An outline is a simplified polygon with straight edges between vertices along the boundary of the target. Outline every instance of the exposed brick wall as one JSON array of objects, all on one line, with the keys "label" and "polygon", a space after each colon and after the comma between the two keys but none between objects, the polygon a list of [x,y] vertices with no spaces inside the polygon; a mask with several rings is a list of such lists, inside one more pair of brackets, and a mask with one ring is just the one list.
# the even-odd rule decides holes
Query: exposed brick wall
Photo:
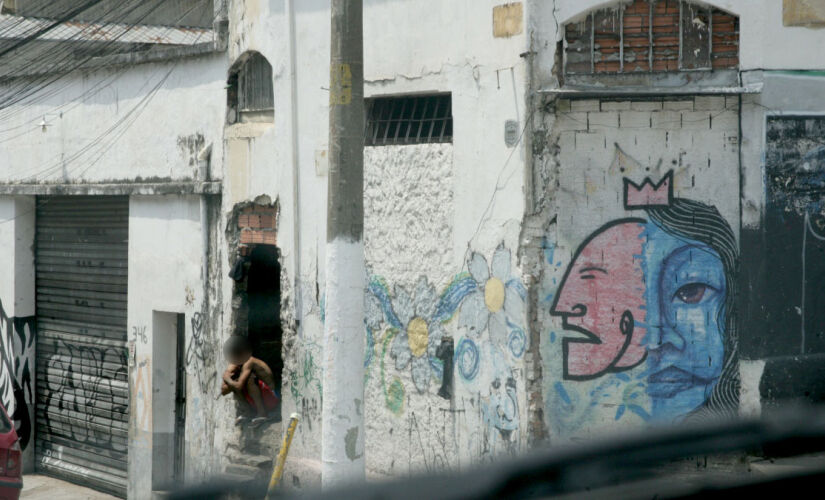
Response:
[{"label": "exposed brick wall", "polygon": [[[680,0],[635,0],[634,2],[592,12],[583,20],[565,25],[566,50],[565,74],[607,74],[645,72],[663,72],[698,69],[725,69],[738,67],[739,29],[738,18],[725,12]],[[708,40],[712,35],[712,45]]]},{"label": "exposed brick wall", "polygon": [[258,244],[277,245],[277,207],[252,205],[243,209],[238,218],[238,225],[240,232],[240,243],[245,245],[252,244]]}]

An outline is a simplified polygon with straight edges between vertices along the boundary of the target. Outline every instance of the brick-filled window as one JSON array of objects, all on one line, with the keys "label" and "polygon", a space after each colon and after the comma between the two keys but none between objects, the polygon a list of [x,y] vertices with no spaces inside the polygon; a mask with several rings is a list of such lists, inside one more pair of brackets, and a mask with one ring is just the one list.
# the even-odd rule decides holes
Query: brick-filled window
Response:
[{"label": "brick-filled window", "polygon": [[635,0],[629,4],[622,4],[591,12],[579,21],[565,25],[565,74],[614,74],[726,69],[736,68],[739,63],[739,21],[737,17],[718,9],[682,0]]},{"label": "brick-filled window", "polygon": [[240,230],[240,243],[244,245],[254,244],[277,245],[277,207],[271,206],[253,205],[243,209],[238,218],[238,226]]},{"label": "brick-filled window", "polygon": [[452,142],[453,132],[453,123],[451,94],[433,94],[427,95],[380,97],[366,99],[367,124],[366,145],[371,146],[415,144]]}]

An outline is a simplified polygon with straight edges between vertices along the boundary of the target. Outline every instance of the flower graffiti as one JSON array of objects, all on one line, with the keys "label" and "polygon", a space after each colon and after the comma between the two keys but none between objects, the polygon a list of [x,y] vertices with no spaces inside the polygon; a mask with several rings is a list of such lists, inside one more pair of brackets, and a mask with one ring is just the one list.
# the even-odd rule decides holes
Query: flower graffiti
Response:
[{"label": "flower graffiti", "polygon": [[[466,332],[466,336],[459,337],[455,344],[454,363],[461,378],[468,382],[474,380],[483,365],[481,354],[476,342],[486,330],[496,350],[509,353],[512,359],[519,359],[526,349],[526,336],[522,327],[526,292],[520,281],[511,277],[511,252],[502,245],[494,252],[490,265],[483,255],[473,252],[467,262],[469,272],[458,273],[441,293],[437,293],[435,287],[422,275],[413,289],[395,284],[392,290],[382,278],[376,276],[371,279],[365,299],[366,325],[368,340],[375,334],[377,345],[392,337],[389,353],[398,371],[410,370],[412,381],[419,393],[427,392],[433,379],[440,380],[443,374],[443,361],[437,358],[437,350],[448,328],[447,324],[459,313],[458,327]],[[400,381],[394,380],[395,392],[399,394]],[[367,359],[368,364],[373,354],[369,353]],[[386,334],[377,336],[384,329]]]},{"label": "flower graffiti", "polygon": [[459,326],[466,328],[473,335],[477,337],[486,330],[494,344],[500,347],[508,346],[512,330],[517,330],[511,351],[517,356],[523,353],[525,337],[522,330],[516,326],[524,315],[524,287],[518,279],[511,279],[511,252],[502,245],[494,252],[489,267],[486,257],[473,251],[468,260],[467,266],[476,286],[462,303],[459,318]]},{"label": "flower graffiti", "polygon": [[435,288],[425,278],[421,276],[414,292],[410,294],[405,288],[396,285],[394,309],[401,325],[400,332],[394,340],[391,349],[391,357],[395,359],[396,370],[402,370],[411,365],[412,378],[415,386],[419,392],[424,392],[428,388],[433,374],[430,360],[435,358],[436,350],[441,341],[444,331],[439,321],[434,318],[437,305]]}]

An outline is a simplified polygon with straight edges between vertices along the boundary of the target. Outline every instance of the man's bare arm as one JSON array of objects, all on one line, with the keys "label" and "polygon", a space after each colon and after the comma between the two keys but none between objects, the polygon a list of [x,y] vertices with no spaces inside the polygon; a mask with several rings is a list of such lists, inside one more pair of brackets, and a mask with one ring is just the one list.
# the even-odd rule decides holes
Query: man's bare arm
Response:
[{"label": "man's bare arm", "polygon": [[276,389],[275,384],[273,373],[266,363],[260,360],[254,359],[252,368],[256,376],[272,389]]},{"label": "man's bare arm", "polygon": [[232,390],[236,392],[241,392],[246,385],[252,372],[250,363],[245,363],[242,368],[238,380],[233,380],[231,376],[233,371],[228,370],[224,373],[223,380],[226,385]]}]

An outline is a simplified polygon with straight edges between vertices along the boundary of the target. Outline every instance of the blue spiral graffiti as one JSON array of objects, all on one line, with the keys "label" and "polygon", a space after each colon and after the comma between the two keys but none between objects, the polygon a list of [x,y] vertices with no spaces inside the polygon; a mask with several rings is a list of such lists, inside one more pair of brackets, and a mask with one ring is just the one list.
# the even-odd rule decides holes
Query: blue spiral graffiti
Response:
[{"label": "blue spiral graffiti", "polygon": [[508,341],[508,347],[511,353],[514,357],[519,358],[524,354],[526,347],[526,336],[523,330],[517,328],[512,330],[509,336]]},{"label": "blue spiral graffiti", "polygon": [[455,354],[456,363],[459,369],[460,374],[464,380],[469,381],[473,380],[478,374],[480,363],[480,356],[478,348],[473,340],[465,337],[460,342]]}]

